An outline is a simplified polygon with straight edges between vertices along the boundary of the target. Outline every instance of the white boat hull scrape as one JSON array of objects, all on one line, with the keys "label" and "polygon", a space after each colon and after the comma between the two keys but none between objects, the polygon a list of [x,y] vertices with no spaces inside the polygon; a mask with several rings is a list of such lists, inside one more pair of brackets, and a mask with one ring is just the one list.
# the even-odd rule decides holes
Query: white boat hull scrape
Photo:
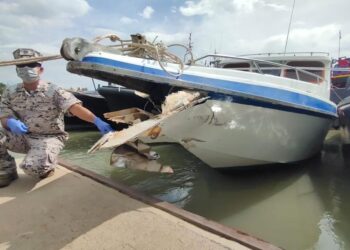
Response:
[{"label": "white boat hull scrape", "polygon": [[[101,148],[107,148],[119,146],[129,141],[140,139],[149,143],[163,141],[165,137],[170,142],[176,142],[180,144],[208,165],[215,168],[250,166],[274,163],[284,163],[300,161],[310,157],[319,151],[331,123],[331,118],[327,117],[256,106],[234,102],[229,97],[225,100],[206,100],[195,94],[193,99],[186,99],[189,95],[182,99],[183,91],[168,96],[162,108],[163,113],[142,122],[137,123],[124,130],[106,135],[92,147],[91,152]],[[160,127],[157,136],[150,136],[150,132],[156,127]]]},{"label": "white boat hull scrape", "polygon": [[204,103],[175,114],[161,123],[162,133],[171,139],[178,142],[204,162],[215,168],[255,165],[274,163],[283,163],[299,161],[310,157],[319,151],[331,123],[331,119],[314,116],[235,103],[209,100]]}]

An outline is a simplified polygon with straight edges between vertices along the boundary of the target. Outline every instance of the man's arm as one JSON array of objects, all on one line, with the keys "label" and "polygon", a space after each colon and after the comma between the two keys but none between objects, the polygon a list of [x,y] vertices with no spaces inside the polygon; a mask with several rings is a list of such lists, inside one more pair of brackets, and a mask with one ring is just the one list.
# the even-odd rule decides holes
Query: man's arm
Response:
[{"label": "man's arm", "polygon": [[76,103],[78,104],[74,104],[69,108],[69,112],[75,116],[76,116],[82,120],[92,123],[94,123],[95,117],[96,117],[91,111],[84,107],[80,104]]},{"label": "man's arm", "polygon": [[3,117],[1,119],[0,118],[1,122],[2,127],[8,130],[9,128],[7,126],[7,121],[8,117]]},{"label": "man's arm", "polygon": [[89,110],[81,105],[82,104],[76,103],[78,104],[73,104],[68,110],[70,113],[85,121],[90,122],[95,124],[102,134],[103,134],[114,131],[112,127],[107,123],[103,121],[98,117],[97,117]]}]

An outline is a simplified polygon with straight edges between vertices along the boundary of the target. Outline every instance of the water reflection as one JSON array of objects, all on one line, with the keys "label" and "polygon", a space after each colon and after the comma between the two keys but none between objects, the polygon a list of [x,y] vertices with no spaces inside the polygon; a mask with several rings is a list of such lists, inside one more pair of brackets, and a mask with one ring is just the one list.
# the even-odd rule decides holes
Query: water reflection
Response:
[{"label": "water reflection", "polygon": [[71,139],[62,153],[63,158],[133,187],[145,193],[175,204],[185,209],[211,219],[242,230],[264,239],[287,249],[347,249],[350,245],[350,222],[348,213],[350,204],[349,192],[350,188],[350,147],[342,146],[336,134],[329,136],[321,153],[312,159],[299,164],[268,166],[248,170],[218,171],[207,166],[180,146],[174,145],[158,145],[153,148],[161,155],[162,164],[173,166],[175,173],[171,175],[145,172],[134,170],[113,168],[109,166],[110,150],[86,156],[87,149],[99,138],[99,134],[94,132],[71,133]]}]

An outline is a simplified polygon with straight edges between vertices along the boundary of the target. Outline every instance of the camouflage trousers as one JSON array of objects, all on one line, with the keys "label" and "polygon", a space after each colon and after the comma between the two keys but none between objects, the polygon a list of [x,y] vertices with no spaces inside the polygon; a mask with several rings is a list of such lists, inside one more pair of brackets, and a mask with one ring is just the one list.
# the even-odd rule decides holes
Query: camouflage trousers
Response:
[{"label": "camouflage trousers", "polygon": [[25,173],[32,176],[39,177],[56,167],[58,155],[63,147],[64,145],[63,141],[54,136],[50,137],[44,136],[20,135],[16,135],[7,131],[7,130],[0,128],[0,169],[10,173],[16,169],[16,164],[14,158],[8,153],[8,149],[13,152],[27,154],[19,167],[22,168]]}]

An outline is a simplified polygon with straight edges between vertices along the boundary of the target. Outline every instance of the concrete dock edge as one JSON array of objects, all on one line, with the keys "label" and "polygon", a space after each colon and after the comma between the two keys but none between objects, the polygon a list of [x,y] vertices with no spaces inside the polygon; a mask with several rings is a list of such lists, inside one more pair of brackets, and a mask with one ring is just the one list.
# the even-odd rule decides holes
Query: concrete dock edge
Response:
[{"label": "concrete dock edge", "polygon": [[222,237],[239,243],[251,249],[257,249],[255,250],[265,249],[272,250],[281,248],[263,240],[238,230],[213,221],[207,219],[201,216],[182,209],[164,201],[146,195],[139,191],[133,189],[119,182],[117,182],[80,166],[73,164],[66,160],[60,158],[58,163],[62,166],[74,172],[78,173],[95,181],[118,191],[130,197],[146,204],[164,211],[187,222],[207,231]]}]

